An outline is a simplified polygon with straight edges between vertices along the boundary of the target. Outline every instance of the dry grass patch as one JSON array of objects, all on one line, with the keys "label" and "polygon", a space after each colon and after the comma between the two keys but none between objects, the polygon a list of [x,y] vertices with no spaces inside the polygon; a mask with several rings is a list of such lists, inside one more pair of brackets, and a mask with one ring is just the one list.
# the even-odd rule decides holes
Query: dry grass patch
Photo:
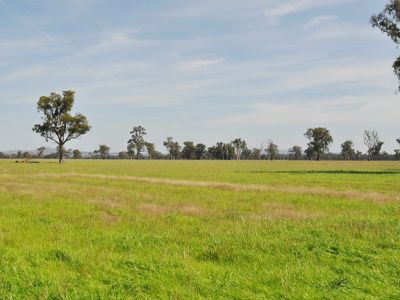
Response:
[{"label": "dry grass patch", "polygon": [[105,222],[111,224],[117,223],[119,219],[119,217],[115,215],[111,212],[107,210],[108,211],[103,211],[101,214],[101,219]]},{"label": "dry grass patch", "polygon": [[177,204],[175,205],[162,205],[152,203],[154,204],[144,204],[137,206],[137,211],[152,215],[176,214],[179,214],[191,216],[200,216],[211,215],[210,211],[198,206],[194,205]]},{"label": "dry grass patch", "polygon": [[257,214],[251,214],[251,218],[260,220],[267,219],[275,219],[279,220],[280,219],[299,220],[316,219],[322,217],[321,213],[314,212],[298,209],[295,205],[291,204],[275,203],[265,203],[262,208],[262,212]]},{"label": "dry grass patch", "polygon": [[253,191],[260,192],[276,192],[300,194],[321,195],[358,200],[366,200],[385,203],[395,201],[400,201],[400,196],[396,195],[391,195],[375,192],[367,192],[355,190],[351,190],[343,191],[320,187],[290,186],[276,186],[264,184],[245,184],[223,183],[218,183],[199,181],[180,180],[157,178],[130,176],[120,176],[97,174],[84,174],[76,173],[54,174],[46,174],[42,173],[35,176],[60,178],[69,177],[77,177],[98,179],[121,180],[130,180],[143,183],[168,185],[184,187],[193,187],[210,188],[224,190],[229,190],[239,192]]}]

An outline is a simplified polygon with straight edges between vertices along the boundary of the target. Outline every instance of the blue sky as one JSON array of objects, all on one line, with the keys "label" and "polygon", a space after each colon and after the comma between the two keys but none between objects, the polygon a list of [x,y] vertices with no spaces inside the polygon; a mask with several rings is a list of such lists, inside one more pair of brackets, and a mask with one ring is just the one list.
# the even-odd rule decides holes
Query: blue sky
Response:
[{"label": "blue sky", "polygon": [[218,141],[229,141],[240,136],[255,148],[264,140],[273,139],[280,149],[286,149],[296,144],[306,146],[304,133],[308,127],[323,126],[331,130],[335,141],[330,150],[338,151],[344,139],[353,139],[357,149],[365,151],[362,141],[363,129],[376,129],[385,143],[384,150],[391,152],[397,147],[395,139],[400,137],[400,95],[396,94],[397,83],[390,66],[398,53],[394,45],[376,29],[371,29],[369,17],[383,8],[386,2],[381,0],[163,0],[136,1],[132,0],[0,0],[0,150],[33,149],[45,144],[41,137],[31,131],[32,125],[41,119],[35,109],[39,96],[68,89],[76,90],[76,105],[74,111],[86,114],[93,128],[89,134],[67,146],[92,151],[101,143],[109,144],[114,152],[124,150],[132,125],[143,125],[148,131],[148,140],[155,142],[159,150],[163,151],[162,142],[167,136],[172,136],[181,142],[191,140],[211,145]]}]

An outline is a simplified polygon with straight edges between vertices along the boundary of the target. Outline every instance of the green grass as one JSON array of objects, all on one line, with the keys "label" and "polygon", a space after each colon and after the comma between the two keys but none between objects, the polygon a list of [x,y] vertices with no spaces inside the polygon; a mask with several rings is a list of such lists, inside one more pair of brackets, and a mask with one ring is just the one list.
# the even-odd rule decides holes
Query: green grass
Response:
[{"label": "green grass", "polygon": [[9,160],[0,161],[0,299],[97,299],[101,298],[188,299],[212,298],[243,299],[287,298],[294,299],[400,299],[400,162],[304,162],[128,161],[70,161],[62,165],[46,161],[36,164],[17,164]]}]

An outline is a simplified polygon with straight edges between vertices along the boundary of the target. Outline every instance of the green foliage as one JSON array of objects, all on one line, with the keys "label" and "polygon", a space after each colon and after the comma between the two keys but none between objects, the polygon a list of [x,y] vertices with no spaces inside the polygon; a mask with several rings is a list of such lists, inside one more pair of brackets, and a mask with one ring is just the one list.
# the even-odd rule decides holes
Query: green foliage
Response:
[{"label": "green foliage", "polygon": [[100,145],[99,144],[99,149],[95,150],[94,153],[99,154],[100,154],[100,158],[103,159],[107,159],[105,158],[109,157],[110,149],[111,148],[104,144]]},{"label": "green foliage", "polygon": [[76,149],[74,151],[73,149],[72,155],[73,153],[73,158],[76,159],[80,159],[82,158],[82,154],[81,154],[80,150]]},{"label": "green foliage", "polygon": [[319,160],[321,155],[329,150],[329,146],[333,141],[333,139],[328,129],[320,127],[316,128],[312,128],[308,129],[305,135],[310,142],[308,144],[308,148],[306,151],[306,155],[309,156],[313,155],[315,153],[318,161]]},{"label": "green foliage", "polygon": [[141,154],[141,153],[146,145],[146,140],[145,142],[144,136],[147,134],[145,128],[141,126],[137,126],[133,128],[131,132],[130,131],[131,137],[128,141],[127,150],[131,158],[137,157],[135,158],[139,159]]},{"label": "green foliage", "polygon": [[[238,151],[231,143],[227,143],[219,142],[216,145],[208,148],[207,151],[209,158],[217,160],[232,160],[235,156],[235,154],[238,160],[243,151],[236,152]],[[239,158],[238,157],[237,155],[239,155]]]},{"label": "green foliage", "polygon": [[[371,17],[371,23],[373,27],[377,27],[384,33],[393,40],[393,43],[400,44],[400,0],[390,0],[388,4],[387,4],[382,12],[378,14]],[[393,64],[393,68],[394,72],[400,81],[400,55]]]},{"label": "green foliage", "polygon": [[296,160],[300,160],[302,157],[302,152],[303,152],[301,147],[296,145],[289,149],[289,155],[290,159]]},{"label": "green foliage", "polygon": [[196,149],[194,143],[191,141],[187,141],[183,143],[182,154],[182,158],[186,159],[191,160],[195,158],[195,151]]},{"label": "green foliage", "polygon": [[157,158],[157,152],[155,146],[155,144],[154,143],[146,142],[145,145],[148,155],[149,159],[153,159]]},{"label": "green foliage", "polygon": [[62,95],[55,93],[51,93],[50,96],[41,96],[37,104],[37,111],[43,113],[42,122],[43,123],[34,125],[33,131],[40,134],[41,136],[45,138],[46,142],[49,140],[53,141],[58,145],[59,161],[61,164],[64,154],[63,148],[66,143],[87,133],[90,129],[87,119],[83,114],[77,114],[74,116],[70,114],[75,100],[75,93],[72,91],[64,91]]},{"label": "green foliage", "polygon": [[231,142],[236,151],[236,156],[237,160],[240,160],[242,154],[247,147],[247,145],[245,141],[239,138],[236,139]]},{"label": "green foliage", "polygon": [[43,158],[43,154],[45,150],[45,147],[42,146],[37,149],[37,154],[38,158]]},{"label": "green foliage", "polygon": [[272,140],[269,140],[268,145],[267,143],[267,148],[265,149],[267,153],[268,157],[271,161],[274,160],[279,153],[278,150],[278,146],[275,144],[274,144]]},{"label": "green foliage", "polygon": [[167,140],[163,142],[163,144],[166,148],[168,151],[170,159],[178,159],[181,153],[181,147],[177,141],[174,141],[172,137],[167,137]]},{"label": "green foliage", "polygon": [[[399,160],[400,160],[400,149],[395,149],[395,158]],[[395,140],[397,141],[396,142],[400,145],[400,138]]]},{"label": "green foliage", "polygon": [[206,145],[205,145],[201,143],[200,143],[195,146],[195,158],[198,160],[202,159],[206,152]]},{"label": "green foliage", "polygon": [[356,154],[354,149],[354,145],[353,141],[349,140],[347,140],[341,144],[341,154],[345,160],[351,160],[355,155]]}]

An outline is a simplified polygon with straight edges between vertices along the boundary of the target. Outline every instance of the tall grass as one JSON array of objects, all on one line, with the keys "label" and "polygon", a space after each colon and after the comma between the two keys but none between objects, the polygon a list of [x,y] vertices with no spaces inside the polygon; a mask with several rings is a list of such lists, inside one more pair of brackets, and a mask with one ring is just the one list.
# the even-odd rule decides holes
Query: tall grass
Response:
[{"label": "tall grass", "polygon": [[[371,163],[331,162],[255,162],[75,161],[60,165],[44,161],[39,164],[16,164],[10,161],[0,161],[0,298],[80,299],[109,298],[148,298],[197,299],[206,298],[251,299],[280,298],[302,299],[319,298],[340,299],[369,298],[400,299],[400,173],[400,164],[392,162]],[[190,185],[186,182],[203,183]]]}]

